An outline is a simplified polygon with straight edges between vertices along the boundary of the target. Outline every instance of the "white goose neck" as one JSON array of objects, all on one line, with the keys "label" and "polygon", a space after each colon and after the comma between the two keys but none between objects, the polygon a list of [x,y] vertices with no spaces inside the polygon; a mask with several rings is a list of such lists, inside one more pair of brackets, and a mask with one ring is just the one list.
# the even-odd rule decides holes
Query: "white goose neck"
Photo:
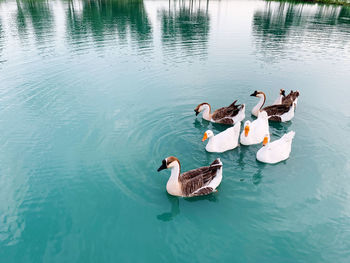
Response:
[{"label": "white goose neck", "polygon": [[179,179],[180,171],[180,166],[178,162],[177,162],[172,166],[171,171],[171,175],[167,183],[166,188],[168,193],[175,196],[182,196],[182,192],[180,184],[178,180]]},{"label": "white goose neck", "polygon": [[277,101],[279,103],[277,104],[282,104],[283,95],[280,95]]},{"label": "white goose neck", "polygon": [[208,121],[212,120],[211,119],[211,112],[210,112],[211,110],[209,105],[208,104],[204,104],[203,106],[202,104],[203,110],[203,118]]},{"label": "white goose neck", "polygon": [[171,175],[169,179],[169,181],[177,181],[180,174],[180,166],[178,162],[175,162],[174,166],[171,169]]},{"label": "white goose neck", "polygon": [[258,96],[260,99],[256,106],[254,107],[252,111],[253,115],[258,116],[258,114],[260,110],[263,106],[265,102],[266,98],[265,94],[261,93],[263,94],[259,94]]}]

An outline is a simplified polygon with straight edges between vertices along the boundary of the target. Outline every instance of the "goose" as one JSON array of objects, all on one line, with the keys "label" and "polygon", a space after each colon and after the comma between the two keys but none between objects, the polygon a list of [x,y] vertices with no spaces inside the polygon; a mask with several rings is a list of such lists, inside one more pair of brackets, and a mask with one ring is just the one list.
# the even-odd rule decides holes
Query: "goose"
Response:
[{"label": "goose", "polygon": [[240,143],[244,145],[248,145],[257,144],[262,142],[266,134],[269,134],[269,130],[268,117],[266,111],[261,111],[263,112],[260,112],[257,119],[252,122],[248,120],[247,120],[244,125],[244,129],[241,134],[240,137]]},{"label": "goose", "polygon": [[280,93],[279,96],[272,105],[275,105],[282,104],[283,99],[285,96],[285,91],[284,89],[280,89]]},{"label": "goose", "polygon": [[222,163],[218,157],[210,166],[198,168],[184,173],[180,174],[181,170],[180,161],[176,157],[170,156],[162,161],[162,165],[158,168],[158,172],[164,169],[171,169],[171,175],[167,183],[166,187],[167,191],[170,195],[184,197],[189,197],[205,195],[218,191],[216,189],[220,184],[222,180]]},{"label": "goose", "polygon": [[269,119],[271,121],[283,122],[290,121],[294,116],[295,103],[290,99],[289,99],[284,102],[283,103],[283,98],[282,100],[283,104],[273,105],[262,108],[266,100],[266,96],[264,92],[258,91],[253,92],[250,96],[260,97],[260,100],[256,106],[252,109],[252,115],[257,116],[260,111],[266,111]]},{"label": "goose", "polygon": [[294,104],[295,108],[296,108],[298,102],[298,98],[300,94],[299,91],[295,91],[295,93],[292,89],[291,91],[288,95],[283,98],[282,99],[282,104],[286,104],[290,103],[291,100]]},{"label": "goose", "polygon": [[212,113],[211,112],[211,107],[209,103],[202,103],[197,106],[194,110],[196,114],[196,117],[200,112],[204,111],[202,116],[205,120],[210,121],[216,123],[232,125],[243,120],[245,117],[245,104],[235,105],[237,101],[236,99],[232,104],[227,107],[223,107],[216,110]]},{"label": "goose", "polygon": [[209,139],[209,140],[206,146],[206,151],[211,152],[216,152],[221,153],[236,148],[238,145],[238,141],[240,132],[241,122],[237,122],[234,126],[229,128],[222,132],[214,136],[214,134],[211,130],[207,130],[204,134],[202,141]]},{"label": "goose", "polygon": [[277,163],[281,161],[285,160],[290,157],[291,147],[292,141],[295,135],[295,131],[290,131],[289,133],[285,134],[279,139],[272,142],[270,142],[270,136],[267,134],[264,138],[263,143],[263,147],[257,152],[256,157],[258,161],[271,164]]}]

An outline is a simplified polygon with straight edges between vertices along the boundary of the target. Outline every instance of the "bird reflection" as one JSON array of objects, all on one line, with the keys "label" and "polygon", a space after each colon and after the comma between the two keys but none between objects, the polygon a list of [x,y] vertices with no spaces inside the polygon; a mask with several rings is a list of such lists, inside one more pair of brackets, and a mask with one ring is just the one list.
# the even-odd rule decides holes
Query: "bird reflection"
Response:
[{"label": "bird reflection", "polygon": [[161,221],[166,222],[173,220],[180,212],[179,205],[179,198],[171,195],[167,194],[167,197],[170,203],[171,207],[171,208],[170,212],[165,212],[159,215],[157,215],[157,219]]},{"label": "bird reflection", "polygon": [[199,130],[204,129],[202,128],[206,128],[208,127],[210,123],[207,121],[203,119],[199,120],[197,119],[199,118],[196,118],[193,123],[194,127]]}]

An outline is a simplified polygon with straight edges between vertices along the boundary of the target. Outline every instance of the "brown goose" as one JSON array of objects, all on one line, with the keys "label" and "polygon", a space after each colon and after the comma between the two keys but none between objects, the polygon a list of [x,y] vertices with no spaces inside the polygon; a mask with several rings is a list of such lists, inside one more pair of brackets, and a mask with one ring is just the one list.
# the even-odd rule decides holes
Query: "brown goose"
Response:
[{"label": "brown goose", "polygon": [[283,104],[273,105],[262,108],[265,103],[266,99],[266,96],[264,92],[259,91],[255,91],[254,93],[249,96],[253,96],[261,98],[260,99],[260,100],[256,106],[252,109],[252,115],[257,116],[260,111],[266,111],[270,121],[272,121],[285,122],[290,120],[294,117],[294,113],[295,105],[291,99],[286,100]]},{"label": "brown goose", "polygon": [[216,189],[221,182],[222,178],[222,163],[218,157],[210,166],[198,168],[184,173],[180,175],[181,169],[179,160],[175,157],[172,156],[167,158],[162,161],[162,165],[158,168],[158,172],[164,169],[171,169],[171,175],[168,181],[166,186],[167,192],[171,195],[185,197],[191,197],[196,196],[207,195],[213,192],[218,191]]},{"label": "brown goose", "polygon": [[273,104],[274,105],[284,104],[290,102],[288,101],[293,101],[295,104],[295,106],[296,108],[298,97],[300,95],[299,91],[295,91],[295,93],[292,89],[291,91],[286,97],[285,92],[285,90],[284,89],[280,89],[280,94],[278,98],[277,98]]},{"label": "brown goose", "polygon": [[194,110],[196,114],[196,116],[201,112],[203,111],[203,118],[208,121],[215,122],[213,123],[227,124],[232,125],[243,120],[245,117],[245,105],[243,104],[236,105],[237,100],[235,100],[232,104],[227,107],[223,107],[216,110],[212,113],[211,112],[211,107],[209,103],[202,103],[197,106]]},{"label": "brown goose", "polygon": [[298,98],[300,94],[299,91],[295,91],[294,93],[292,89],[291,92],[286,96],[282,98],[282,103],[280,104],[287,104],[291,102],[292,101],[295,105],[294,104],[295,108],[297,106]]}]

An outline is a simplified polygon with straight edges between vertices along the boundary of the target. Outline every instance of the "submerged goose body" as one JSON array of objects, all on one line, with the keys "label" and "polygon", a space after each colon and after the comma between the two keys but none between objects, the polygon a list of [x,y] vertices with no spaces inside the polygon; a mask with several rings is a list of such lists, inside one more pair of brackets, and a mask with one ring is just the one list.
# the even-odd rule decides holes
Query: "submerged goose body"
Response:
[{"label": "submerged goose body", "polygon": [[252,122],[249,121],[249,120],[245,122],[244,126],[244,130],[242,132],[240,136],[240,143],[244,145],[249,145],[261,143],[263,140],[265,135],[270,133],[269,132],[269,128],[268,119],[267,113],[264,111],[259,113],[258,118]]},{"label": "submerged goose body", "polygon": [[240,132],[241,122],[237,122],[234,126],[229,128],[222,132],[216,135],[210,130],[206,131],[204,134],[202,141],[209,139],[209,140],[206,146],[206,151],[211,152],[216,152],[221,153],[236,148],[238,145],[238,141]]},{"label": "submerged goose body", "polygon": [[215,189],[220,185],[222,178],[222,163],[219,158],[212,162],[210,166],[198,168],[184,173],[180,174],[181,168],[179,160],[175,157],[172,156],[167,158],[162,161],[162,165],[159,167],[158,172],[164,169],[171,169],[171,175],[168,181],[166,186],[167,192],[171,195],[185,197],[189,197],[205,195],[218,191]]},{"label": "submerged goose body", "polygon": [[286,160],[290,156],[292,140],[293,140],[295,133],[294,131],[290,131],[289,133],[285,134],[279,139],[269,143],[270,139],[269,135],[265,135],[263,143],[263,147],[257,152],[256,157],[258,161],[271,164],[277,163],[281,161]]},{"label": "submerged goose body", "polygon": [[274,105],[269,106],[262,108],[265,103],[266,99],[266,96],[264,92],[259,91],[255,91],[251,96],[259,97],[261,99],[260,100],[256,106],[252,109],[252,113],[254,116],[258,116],[258,113],[262,111],[266,112],[270,121],[284,122],[289,121],[294,117],[294,113],[295,105],[291,99],[289,99],[284,102],[282,97],[282,104]]},{"label": "submerged goose body", "polygon": [[211,107],[209,103],[202,103],[198,105],[195,109],[196,117],[200,112],[204,112],[202,116],[205,120],[210,121],[216,123],[232,125],[243,120],[245,117],[245,105],[243,104],[236,105],[237,100],[227,107],[223,107],[216,110],[212,113],[211,112]]}]

